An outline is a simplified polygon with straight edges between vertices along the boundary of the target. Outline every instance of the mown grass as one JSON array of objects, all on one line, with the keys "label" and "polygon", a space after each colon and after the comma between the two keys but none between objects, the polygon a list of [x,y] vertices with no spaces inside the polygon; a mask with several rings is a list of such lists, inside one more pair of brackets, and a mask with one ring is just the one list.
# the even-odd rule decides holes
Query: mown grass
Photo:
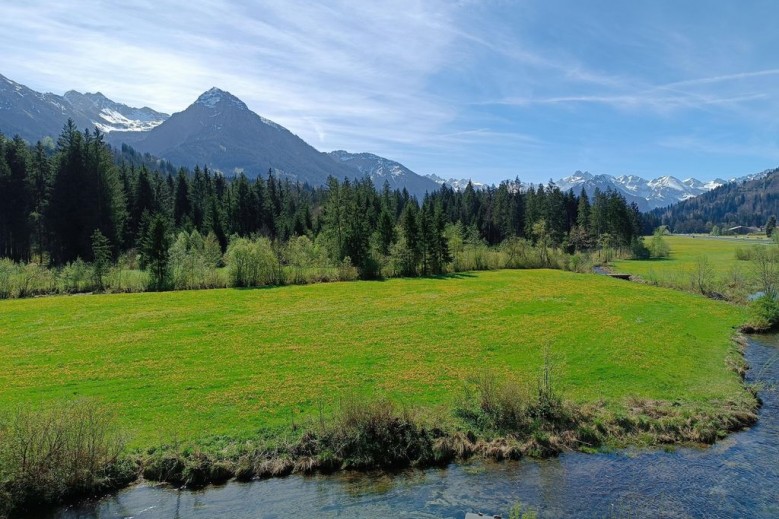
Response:
[{"label": "mown grass", "polygon": [[662,275],[666,273],[688,273],[697,268],[698,261],[701,256],[706,257],[715,274],[722,276],[730,273],[735,266],[747,270],[747,262],[738,260],[735,253],[739,249],[749,249],[757,245],[772,244],[767,238],[745,237],[712,237],[707,235],[683,236],[667,236],[663,238],[670,247],[670,257],[661,259],[639,260],[619,260],[612,262],[615,271],[645,276],[653,274]]},{"label": "mown grass", "polygon": [[249,437],[261,429],[283,429],[332,411],[343,397],[389,398],[401,405],[451,409],[467,380],[488,371],[533,383],[541,372],[545,349],[550,351],[556,389],[573,402],[624,406],[632,398],[678,402],[707,407],[740,398],[745,392],[737,375],[726,366],[733,329],[746,318],[743,308],[697,296],[595,276],[547,270],[489,272],[437,278],[341,283],[248,290],[233,289],[183,292],[55,297],[0,302],[0,411],[26,405],[86,397],[97,398],[114,411],[132,446],[147,447],[176,439],[196,440],[216,435]]}]

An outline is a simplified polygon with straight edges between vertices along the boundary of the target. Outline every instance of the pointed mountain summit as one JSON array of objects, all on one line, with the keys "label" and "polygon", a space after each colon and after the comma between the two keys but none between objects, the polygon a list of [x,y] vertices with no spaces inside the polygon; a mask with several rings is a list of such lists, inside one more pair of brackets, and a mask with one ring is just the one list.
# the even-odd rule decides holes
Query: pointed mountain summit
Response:
[{"label": "pointed mountain summit", "polygon": [[127,143],[139,151],[149,153],[178,165],[192,167],[197,165],[206,166],[230,176],[243,172],[250,177],[265,175],[270,169],[280,176],[312,185],[323,185],[330,174],[338,178],[355,177],[354,170],[334,161],[326,154],[318,151],[285,128],[252,112],[241,100],[228,92],[214,87],[203,93],[186,110],[174,114],[162,124],[140,135],[133,135],[128,132],[114,132],[109,135],[109,142],[116,145]]},{"label": "pointed mountain summit", "polygon": [[243,110],[248,110],[248,107],[239,99],[230,93],[222,90],[216,87],[212,87],[212,88],[200,95],[194,103],[210,108],[217,109],[217,107],[224,107],[223,102]]}]

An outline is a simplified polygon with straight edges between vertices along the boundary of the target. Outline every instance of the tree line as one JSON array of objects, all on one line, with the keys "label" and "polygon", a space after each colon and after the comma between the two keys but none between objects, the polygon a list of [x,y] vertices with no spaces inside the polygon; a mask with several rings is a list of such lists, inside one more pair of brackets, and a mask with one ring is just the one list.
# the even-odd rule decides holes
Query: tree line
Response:
[{"label": "tree line", "polygon": [[571,253],[605,247],[629,248],[640,236],[642,222],[638,208],[613,191],[587,193],[562,192],[555,184],[523,186],[517,179],[478,191],[471,184],[459,192],[445,186],[419,201],[405,190],[376,189],[370,179],[329,179],[325,186],[308,186],[277,177],[272,170],[264,177],[250,179],[242,174],[230,179],[207,168],[175,169],[172,164],[139,154],[129,147],[110,149],[99,130],[79,131],[71,120],[67,122],[53,149],[39,142],[32,147],[17,136],[11,140],[0,135],[0,257],[61,267],[77,260],[106,262],[125,254],[138,254],[145,269],[164,269],[176,236],[197,234],[225,254],[232,240],[243,237],[262,237],[275,244],[286,244],[298,237],[306,237],[334,264],[350,263],[364,279],[380,276],[382,262],[392,256],[402,275],[435,274],[445,272],[452,259],[453,243],[478,243],[493,247],[512,239],[524,239],[529,245],[563,250]]}]

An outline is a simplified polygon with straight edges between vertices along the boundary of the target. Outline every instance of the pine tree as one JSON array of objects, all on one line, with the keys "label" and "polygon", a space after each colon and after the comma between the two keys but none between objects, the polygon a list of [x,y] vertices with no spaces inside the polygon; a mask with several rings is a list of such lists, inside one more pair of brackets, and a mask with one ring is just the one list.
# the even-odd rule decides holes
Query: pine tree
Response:
[{"label": "pine tree", "polygon": [[418,222],[418,208],[416,202],[411,202],[406,205],[402,218],[401,216],[402,228],[406,246],[407,260],[404,266],[404,274],[409,275],[415,275],[417,271],[417,267],[419,263],[421,254],[421,240]]},{"label": "pine tree", "polygon": [[104,278],[111,264],[111,245],[108,239],[103,235],[99,229],[95,229],[91,237],[92,247],[93,275],[95,284],[101,292],[104,288]]},{"label": "pine tree", "polygon": [[157,213],[149,217],[143,226],[144,230],[141,242],[140,252],[142,263],[142,267],[150,273],[151,277],[150,289],[158,291],[167,289],[170,284],[169,259],[169,250],[171,246],[170,230],[167,218],[162,213]]},{"label": "pine tree", "polygon": [[770,216],[765,226],[765,230],[767,238],[768,237],[772,237],[773,234],[776,227],[776,217],[772,215],[773,216]]},{"label": "pine tree", "polygon": [[186,172],[182,169],[178,173],[176,181],[173,211],[174,223],[177,228],[181,228],[186,226],[192,222],[192,203],[190,197],[190,187]]}]

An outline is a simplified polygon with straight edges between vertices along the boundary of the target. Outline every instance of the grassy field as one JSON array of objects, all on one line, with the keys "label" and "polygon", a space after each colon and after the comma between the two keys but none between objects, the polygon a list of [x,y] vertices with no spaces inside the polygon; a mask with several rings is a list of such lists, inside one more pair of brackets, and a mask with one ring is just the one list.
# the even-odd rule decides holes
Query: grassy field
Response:
[{"label": "grassy field", "polygon": [[684,236],[668,236],[664,238],[670,248],[670,257],[665,259],[639,260],[620,260],[614,262],[614,270],[617,271],[645,276],[651,273],[660,274],[668,272],[688,272],[696,268],[699,257],[706,256],[715,273],[719,275],[726,275],[735,267],[747,269],[747,262],[736,260],[736,249],[747,249],[756,245],[771,244],[766,238],[740,237],[711,237],[706,235]]},{"label": "grassy field", "polygon": [[152,445],[176,437],[194,439],[216,434],[245,435],[317,416],[321,402],[327,411],[339,397],[352,394],[390,397],[402,403],[450,409],[465,380],[487,369],[515,376],[534,384],[541,370],[544,347],[550,348],[555,384],[567,398],[581,402],[605,401],[617,405],[630,396],[713,405],[743,394],[738,377],[725,366],[734,328],[745,320],[743,308],[693,295],[596,276],[546,270],[485,272],[435,279],[396,279],[383,282],[351,282],[250,290],[228,289],[184,292],[54,297],[0,302],[0,409],[85,396],[98,398],[114,407],[136,446]]}]

